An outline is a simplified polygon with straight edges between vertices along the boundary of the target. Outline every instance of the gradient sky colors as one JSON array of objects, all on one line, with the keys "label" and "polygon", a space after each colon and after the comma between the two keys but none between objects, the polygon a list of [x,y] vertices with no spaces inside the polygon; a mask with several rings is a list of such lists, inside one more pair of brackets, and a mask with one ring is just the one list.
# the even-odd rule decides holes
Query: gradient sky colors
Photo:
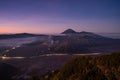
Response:
[{"label": "gradient sky colors", "polygon": [[68,28],[71,28],[78,31],[82,31],[99,32],[107,32],[111,33],[116,32],[116,33],[120,32],[120,0],[0,0],[0,33],[20,33],[24,32],[33,33],[59,33]]}]

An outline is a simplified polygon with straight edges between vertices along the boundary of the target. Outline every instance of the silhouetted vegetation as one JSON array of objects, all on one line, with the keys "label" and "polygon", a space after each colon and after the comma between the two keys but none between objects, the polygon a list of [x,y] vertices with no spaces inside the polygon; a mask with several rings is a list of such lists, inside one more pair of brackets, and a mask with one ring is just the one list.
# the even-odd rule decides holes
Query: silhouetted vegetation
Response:
[{"label": "silhouetted vegetation", "polygon": [[96,57],[84,56],[77,58],[66,63],[60,71],[56,74],[52,80],[119,80],[120,78],[120,53],[114,53],[110,55],[105,55]]}]

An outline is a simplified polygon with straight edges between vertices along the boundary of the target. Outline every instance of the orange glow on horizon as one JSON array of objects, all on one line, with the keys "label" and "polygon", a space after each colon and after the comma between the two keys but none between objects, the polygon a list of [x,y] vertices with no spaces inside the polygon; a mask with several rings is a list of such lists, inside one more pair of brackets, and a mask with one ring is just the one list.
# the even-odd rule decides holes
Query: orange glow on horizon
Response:
[{"label": "orange glow on horizon", "polygon": [[63,30],[59,28],[57,30],[51,27],[47,28],[49,27],[41,27],[43,28],[39,27],[13,27],[9,26],[11,27],[0,27],[0,34],[14,33],[59,33]]}]

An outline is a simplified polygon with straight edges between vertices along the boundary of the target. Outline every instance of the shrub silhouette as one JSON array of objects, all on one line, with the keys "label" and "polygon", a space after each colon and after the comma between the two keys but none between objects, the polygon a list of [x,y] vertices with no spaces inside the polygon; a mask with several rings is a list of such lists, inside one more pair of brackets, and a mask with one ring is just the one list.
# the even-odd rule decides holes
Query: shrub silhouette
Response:
[{"label": "shrub silhouette", "polygon": [[56,74],[52,80],[119,80],[120,78],[120,53],[114,53],[110,55],[105,55],[96,57],[84,56],[71,60],[65,64],[61,70]]}]

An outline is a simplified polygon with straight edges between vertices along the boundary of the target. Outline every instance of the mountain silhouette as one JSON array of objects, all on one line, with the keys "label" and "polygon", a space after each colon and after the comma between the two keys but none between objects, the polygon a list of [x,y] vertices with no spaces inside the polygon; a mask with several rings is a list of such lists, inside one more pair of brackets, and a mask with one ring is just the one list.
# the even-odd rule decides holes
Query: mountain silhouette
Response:
[{"label": "mountain silhouette", "polygon": [[68,29],[66,30],[60,34],[72,35],[70,36],[74,35],[73,36],[77,35],[76,36],[84,37],[97,38],[108,38],[103,36],[90,32],[83,31],[79,32],[75,31],[72,29]]},{"label": "mountain silhouette", "polygon": [[64,34],[76,34],[77,32],[72,29],[68,29],[63,32],[61,33]]}]

